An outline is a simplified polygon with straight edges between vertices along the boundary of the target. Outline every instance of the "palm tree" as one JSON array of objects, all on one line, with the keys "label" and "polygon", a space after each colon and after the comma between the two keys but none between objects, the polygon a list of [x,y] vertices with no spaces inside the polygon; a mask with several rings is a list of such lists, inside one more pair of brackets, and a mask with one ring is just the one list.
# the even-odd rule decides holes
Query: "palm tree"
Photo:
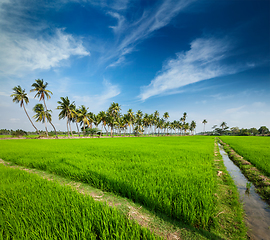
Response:
[{"label": "palm tree", "polygon": [[129,109],[127,113],[128,120],[128,124],[130,127],[130,132],[129,137],[131,134],[134,122],[134,112],[133,114],[132,109]]},{"label": "palm tree", "polygon": [[205,134],[205,125],[207,122],[207,120],[205,118],[202,123],[204,124],[204,136]]},{"label": "palm tree", "polygon": [[226,122],[222,122],[220,126],[222,129],[222,131],[225,131],[223,130],[227,128],[227,123]]},{"label": "palm tree", "polygon": [[93,112],[89,112],[88,111],[87,116],[90,126],[91,129],[92,127],[92,123],[93,125],[95,116]]},{"label": "palm tree", "polygon": [[51,118],[51,113],[50,115],[51,110],[48,110],[46,113],[43,106],[43,104],[36,104],[33,109],[33,110],[36,114],[33,116],[36,120],[36,122],[41,122],[45,124],[45,128],[47,137],[48,137],[48,132],[46,122],[46,118],[49,122]]},{"label": "palm tree", "polygon": [[27,96],[27,93],[25,93],[25,89],[22,89],[20,85],[16,86],[13,89],[14,93],[9,97],[13,97],[13,102],[20,103],[20,107],[23,107],[26,114],[33,127],[35,128],[37,133],[40,134],[38,130],[33,123],[28,114],[25,107],[24,103],[24,101],[26,105],[27,104],[29,103],[29,100]]},{"label": "palm tree", "polygon": [[77,118],[77,122],[79,122],[81,126],[82,124],[83,126],[83,131],[85,135],[85,125],[90,126],[90,125],[89,121],[87,117],[87,113],[88,107],[87,109],[84,105],[80,105],[82,106],[78,109],[77,113],[78,111]]},{"label": "palm tree", "polygon": [[61,97],[59,98],[63,101],[58,101],[59,106],[57,106],[57,109],[62,111],[59,114],[59,119],[62,119],[67,118],[67,132],[69,136],[69,130],[68,126],[70,126],[70,131],[73,136],[70,124],[71,119],[72,121],[72,117],[71,115],[75,105],[74,106],[74,102],[70,103],[70,99],[69,101],[68,97]]},{"label": "palm tree", "polygon": [[106,128],[107,120],[107,118],[106,113],[104,111],[100,111],[98,114],[101,122],[102,122],[102,126],[103,126],[106,132],[106,136],[108,131]]},{"label": "palm tree", "polygon": [[136,114],[136,128],[138,133],[143,133],[143,127],[142,118],[143,114],[141,110],[138,110]]},{"label": "palm tree", "polygon": [[[165,112],[163,116],[164,120],[165,118],[165,123],[167,122],[167,120],[169,117],[169,113],[167,112]],[[168,133],[168,126],[170,125],[167,124],[165,124],[165,130],[166,128],[167,130],[167,135]]]},{"label": "palm tree", "polygon": [[109,108],[108,110],[108,114],[110,117],[110,121],[111,133],[111,137],[113,137],[113,128],[116,123],[117,125],[117,116],[121,109],[120,105],[118,103],[114,103],[114,101]]},{"label": "palm tree", "polygon": [[[48,112],[47,107],[45,101],[45,97],[47,97],[47,100],[51,98],[50,93],[51,95],[54,94],[50,91],[46,89],[46,88],[48,84],[47,81],[45,84],[43,80],[37,79],[35,83],[32,84],[33,89],[30,90],[30,92],[37,92],[35,96],[34,96],[35,98],[38,97],[40,98],[39,101],[43,100],[46,111],[47,114]],[[56,137],[57,139],[57,133],[55,128],[53,124],[52,123],[50,118],[47,118],[54,129]]]},{"label": "palm tree", "polygon": [[154,113],[153,123],[155,126],[155,131],[154,132],[156,133],[157,126],[159,119],[159,112],[156,110]]},{"label": "palm tree", "polygon": [[183,114],[183,122],[185,123],[187,115],[187,113],[185,111]]},{"label": "palm tree", "polygon": [[76,125],[78,134],[79,137],[80,135],[80,133],[78,125],[78,120],[77,122],[78,116],[78,108],[77,110],[76,106],[74,102],[70,105],[70,110],[71,110],[70,114],[71,120],[74,124],[75,121]]},{"label": "palm tree", "polygon": [[186,136],[186,132],[189,128],[189,123],[184,123],[183,126],[184,132],[185,130],[185,134]]},{"label": "palm tree", "polygon": [[[143,125],[145,128],[146,130],[150,125],[150,119],[148,114],[146,113],[145,112],[142,122],[143,120]],[[145,133],[147,136],[147,132],[145,129]]]},{"label": "palm tree", "polygon": [[194,121],[192,121],[190,125],[190,130],[193,135],[194,135],[194,134],[193,130],[194,131],[196,127],[196,122]]}]

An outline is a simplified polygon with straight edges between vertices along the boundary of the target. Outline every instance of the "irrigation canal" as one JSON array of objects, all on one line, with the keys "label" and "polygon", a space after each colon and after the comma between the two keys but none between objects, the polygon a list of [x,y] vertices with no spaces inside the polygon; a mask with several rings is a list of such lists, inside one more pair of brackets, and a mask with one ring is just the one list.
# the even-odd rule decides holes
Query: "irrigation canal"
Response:
[{"label": "irrigation canal", "polygon": [[[270,208],[268,204],[263,201],[260,197],[255,191],[254,185],[248,181],[246,177],[242,174],[240,169],[231,161],[221,145],[219,143],[219,150],[222,157],[227,170],[233,179],[240,195],[240,198],[243,203],[246,216],[247,225],[249,229],[248,234],[251,239],[257,240],[270,240]],[[246,190],[247,183],[251,186],[249,191]]]}]

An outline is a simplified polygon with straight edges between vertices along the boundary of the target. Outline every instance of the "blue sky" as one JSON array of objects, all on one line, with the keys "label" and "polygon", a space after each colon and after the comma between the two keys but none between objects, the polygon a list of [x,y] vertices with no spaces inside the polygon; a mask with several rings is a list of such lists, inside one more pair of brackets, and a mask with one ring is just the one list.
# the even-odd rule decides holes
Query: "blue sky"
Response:
[{"label": "blue sky", "polygon": [[[139,109],[146,113],[153,113],[157,109],[161,115],[168,110],[171,120],[179,120],[183,113],[187,111],[187,122],[196,121],[198,132],[203,130],[202,120],[207,119],[206,130],[210,130],[213,125],[219,125],[224,121],[231,127],[247,128],[265,126],[270,127],[270,1],[266,0],[166,0],[162,1],[146,0],[60,0],[56,1],[12,0],[0,0],[0,128],[33,130],[23,110],[13,102],[11,96],[13,87],[19,85],[27,91],[30,102],[27,107],[30,116],[34,115],[32,109],[38,101],[30,91],[32,83],[38,78],[48,82],[48,89],[53,92],[52,98],[46,103],[53,112],[53,122],[58,130],[65,130],[65,120],[58,120],[57,101],[66,96],[78,106],[85,105],[94,113],[107,109],[113,101],[119,103],[124,114],[131,107],[135,113]],[[38,128],[43,129],[42,124],[37,124]]]}]

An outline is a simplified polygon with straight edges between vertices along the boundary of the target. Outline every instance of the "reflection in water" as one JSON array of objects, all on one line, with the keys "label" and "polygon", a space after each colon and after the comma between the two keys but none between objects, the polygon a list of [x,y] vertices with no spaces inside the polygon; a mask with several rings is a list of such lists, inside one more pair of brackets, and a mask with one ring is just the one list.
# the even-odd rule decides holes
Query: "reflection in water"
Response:
[{"label": "reflection in water", "polygon": [[240,196],[240,198],[244,205],[244,209],[246,214],[246,219],[248,227],[250,228],[249,235],[251,239],[270,240],[270,209],[268,204],[263,201],[260,197],[255,191],[254,185],[247,180],[245,176],[241,173],[240,169],[230,160],[227,154],[223,149],[221,145],[219,145],[220,153],[222,156],[224,163],[228,171],[232,177],[238,189]]}]

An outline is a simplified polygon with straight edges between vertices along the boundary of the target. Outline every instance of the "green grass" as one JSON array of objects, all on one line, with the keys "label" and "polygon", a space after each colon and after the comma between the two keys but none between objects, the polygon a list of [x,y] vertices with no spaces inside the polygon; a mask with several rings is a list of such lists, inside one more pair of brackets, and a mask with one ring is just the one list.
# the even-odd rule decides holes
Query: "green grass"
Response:
[{"label": "green grass", "polygon": [[236,136],[223,136],[219,138],[226,143],[240,155],[251,163],[257,168],[263,172],[266,176],[270,177],[270,138],[268,137],[246,136],[248,137]]},{"label": "green grass", "polygon": [[110,191],[142,204],[151,210],[163,213],[168,216],[198,227],[207,228],[212,221],[213,216],[217,214],[215,207],[216,173],[213,167],[213,159],[214,137],[171,137],[149,138],[79,139],[37,140],[1,140],[0,153],[0,158],[22,165],[48,171],[76,180],[88,183],[105,191]]},{"label": "green grass", "polygon": [[126,218],[115,209],[98,202],[95,202],[91,197],[85,196],[74,191],[69,187],[65,187],[61,186],[56,183],[45,180],[37,176],[17,169],[13,169],[0,165],[0,176],[1,180],[0,191],[0,239],[92,239],[157,239],[148,230],[141,227],[137,224]]}]

